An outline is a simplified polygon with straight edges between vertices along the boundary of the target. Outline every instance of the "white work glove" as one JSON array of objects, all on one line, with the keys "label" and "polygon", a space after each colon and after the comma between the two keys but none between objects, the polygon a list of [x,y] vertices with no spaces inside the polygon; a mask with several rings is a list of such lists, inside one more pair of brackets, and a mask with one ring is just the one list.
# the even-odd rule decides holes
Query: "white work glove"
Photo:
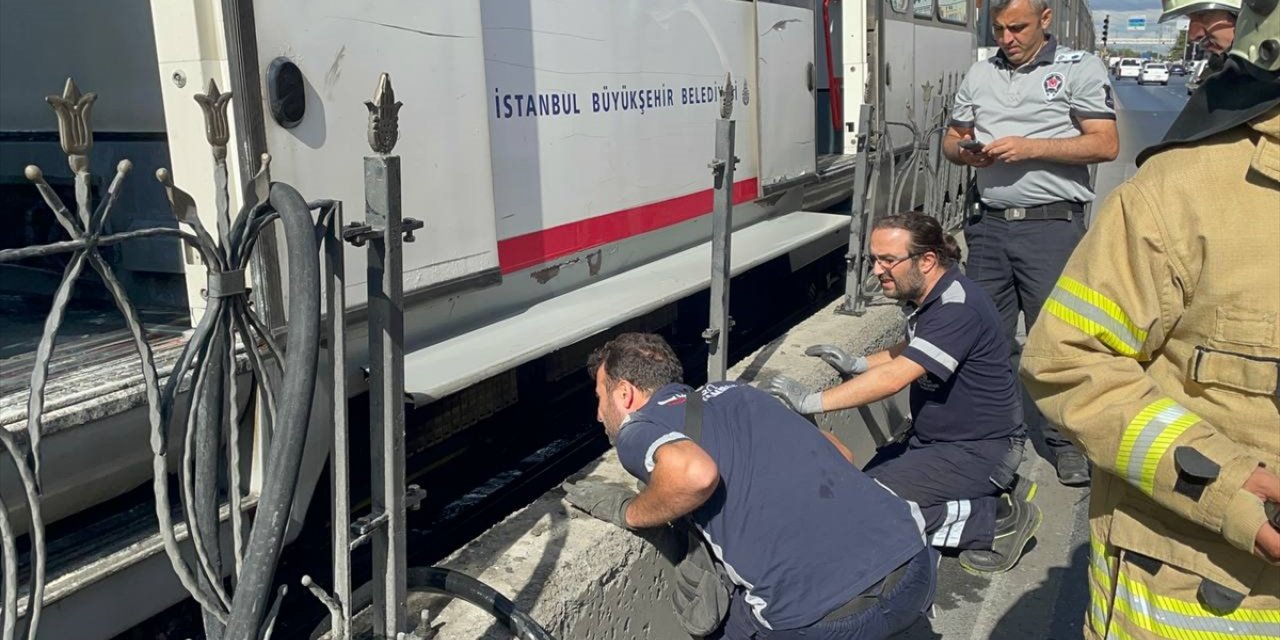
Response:
[{"label": "white work glove", "polygon": [[847,352],[834,345],[826,344],[812,345],[804,351],[805,355],[820,358],[838,372],[843,378],[847,379],[855,375],[866,372],[869,368],[867,359],[864,355],[853,359]]},{"label": "white work glove", "polygon": [[765,391],[778,398],[796,412],[806,415],[823,412],[821,396],[821,391],[812,391],[796,380],[783,376],[776,376],[765,383],[761,388]]}]

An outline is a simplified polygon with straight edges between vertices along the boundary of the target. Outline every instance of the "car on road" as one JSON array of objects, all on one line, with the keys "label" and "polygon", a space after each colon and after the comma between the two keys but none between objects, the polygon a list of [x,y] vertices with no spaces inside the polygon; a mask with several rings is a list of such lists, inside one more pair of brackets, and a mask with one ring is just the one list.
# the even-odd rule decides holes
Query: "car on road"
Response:
[{"label": "car on road", "polygon": [[1179,63],[1173,63],[1169,65],[1169,74],[1174,75],[1183,76],[1187,74],[1187,70],[1186,66],[1182,63],[1178,62]]},{"label": "car on road", "polygon": [[1125,58],[1120,60],[1116,75],[1118,79],[1130,78],[1139,79],[1142,64],[1138,59],[1132,58]]},{"label": "car on road", "polygon": [[1167,85],[1169,81],[1169,71],[1167,66],[1162,62],[1148,62],[1143,64],[1138,77],[1138,84],[1143,85],[1153,83],[1157,83],[1163,85]]}]

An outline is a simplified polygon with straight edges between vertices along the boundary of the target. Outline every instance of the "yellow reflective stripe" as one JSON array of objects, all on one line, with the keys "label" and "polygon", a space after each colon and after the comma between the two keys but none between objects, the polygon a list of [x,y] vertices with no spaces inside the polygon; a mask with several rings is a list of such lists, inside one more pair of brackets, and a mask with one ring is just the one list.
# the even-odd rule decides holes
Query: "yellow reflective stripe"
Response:
[{"label": "yellow reflective stripe", "polygon": [[1136,358],[1142,351],[1148,332],[1138,327],[1115,302],[1083,284],[1067,276],[1061,276],[1045,305],[1045,311],[1087,334],[1096,338],[1104,344],[1122,355]]},{"label": "yellow reflective stripe", "polygon": [[[1250,609],[1238,609],[1226,615],[1217,615],[1203,608],[1197,601],[1184,601],[1160,594],[1153,594],[1149,592],[1146,586],[1128,577],[1121,575],[1121,582],[1133,588],[1159,608],[1184,615],[1247,623],[1255,623],[1280,625],[1280,610]],[[1270,638],[1280,637],[1280,627],[1276,627]]]},{"label": "yellow reflective stripe", "polygon": [[1092,581],[1090,583],[1090,592],[1091,608],[1089,616],[1089,623],[1094,632],[1100,635],[1104,635],[1107,627],[1107,616],[1106,612],[1108,609],[1107,599],[1103,594],[1098,586]]},{"label": "yellow reflective stripe", "polygon": [[1112,589],[1111,587],[1110,576],[1097,566],[1092,566],[1091,571],[1092,577],[1098,585],[1100,594],[1104,596],[1104,601],[1110,598]]},{"label": "yellow reflective stripe", "polygon": [[1106,619],[1103,606],[1095,599],[1092,603],[1091,611],[1087,617],[1089,626],[1094,632],[1100,636],[1104,636],[1107,628]]},{"label": "yellow reflective stripe", "polygon": [[1114,600],[1113,613],[1119,613],[1138,629],[1172,640],[1271,640],[1280,636],[1280,611],[1248,609],[1239,609],[1229,614],[1220,616],[1206,610],[1197,603],[1183,601],[1170,597],[1151,593],[1145,585],[1122,573],[1119,576],[1119,587]]},{"label": "yellow reflective stripe", "polygon": [[1112,319],[1119,324],[1141,344],[1147,337],[1147,332],[1136,325],[1122,309],[1115,302],[1098,292],[1079,282],[1067,276],[1062,276],[1056,285],[1069,292],[1105,313]]},{"label": "yellow reflective stripe", "polygon": [[1091,570],[1100,587],[1106,592],[1105,595],[1109,600],[1112,585],[1110,568],[1106,558],[1105,546],[1101,543],[1091,538]]},{"label": "yellow reflective stripe", "polygon": [[1105,544],[1091,536],[1090,540],[1091,550],[1091,560],[1096,568],[1100,570],[1108,578],[1105,582],[1109,587],[1110,581],[1110,571]]},{"label": "yellow reflective stripe", "polygon": [[1106,640],[1137,640],[1117,624],[1112,624],[1109,628]]},{"label": "yellow reflective stripe", "polygon": [[1091,628],[1100,636],[1106,634],[1108,618],[1107,613],[1110,609],[1110,603],[1112,599],[1112,588],[1111,573],[1107,557],[1105,545],[1091,535],[1090,540],[1091,551],[1090,556],[1090,578],[1089,582],[1091,606],[1089,621]]},{"label": "yellow reflective stripe", "polygon": [[1130,422],[1123,435],[1117,453],[1116,470],[1122,473],[1130,483],[1149,495],[1153,494],[1154,477],[1160,461],[1174,441],[1191,426],[1200,421],[1200,417],[1167,398],[1161,398],[1144,407]]},{"label": "yellow reflective stripe", "polygon": [[1095,338],[1114,351],[1122,356],[1137,358],[1139,351],[1100,325],[1093,322],[1086,317],[1063,305],[1051,297],[1045,304],[1044,311],[1056,317],[1086,334]]}]

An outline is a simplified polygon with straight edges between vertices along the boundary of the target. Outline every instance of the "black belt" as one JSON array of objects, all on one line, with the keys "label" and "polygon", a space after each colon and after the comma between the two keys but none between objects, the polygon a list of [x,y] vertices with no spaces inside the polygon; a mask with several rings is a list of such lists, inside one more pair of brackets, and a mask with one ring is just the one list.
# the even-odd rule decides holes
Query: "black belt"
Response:
[{"label": "black belt", "polygon": [[916,558],[914,557],[892,571],[884,578],[845,604],[825,616],[820,622],[826,622],[840,619],[860,613],[872,607],[876,602],[881,594],[892,589],[904,576],[908,567]]},{"label": "black belt", "polygon": [[1010,221],[1033,220],[1071,220],[1075,214],[1084,213],[1084,204],[1075,202],[1061,201],[1033,207],[1014,207],[999,209],[989,207],[985,204],[981,205],[981,211],[985,214],[992,215]]}]

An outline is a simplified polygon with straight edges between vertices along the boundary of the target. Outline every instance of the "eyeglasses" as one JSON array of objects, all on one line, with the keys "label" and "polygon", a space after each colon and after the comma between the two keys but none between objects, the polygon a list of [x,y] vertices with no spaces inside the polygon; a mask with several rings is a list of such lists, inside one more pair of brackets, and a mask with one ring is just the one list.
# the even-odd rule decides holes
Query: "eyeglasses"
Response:
[{"label": "eyeglasses", "polygon": [[890,271],[903,262],[919,257],[924,253],[913,253],[901,258],[890,256],[869,256],[874,262],[886,271]]}]

